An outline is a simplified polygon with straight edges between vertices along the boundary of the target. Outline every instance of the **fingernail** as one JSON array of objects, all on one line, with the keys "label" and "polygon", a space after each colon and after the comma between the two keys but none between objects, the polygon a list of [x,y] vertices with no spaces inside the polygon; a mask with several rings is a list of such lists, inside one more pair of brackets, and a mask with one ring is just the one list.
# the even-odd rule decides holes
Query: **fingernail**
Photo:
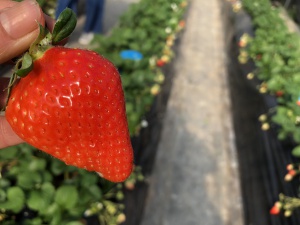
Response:
[{"label": "fingernail", "polygon": [[0,11],[0,22],[3,27],[9,36],[14,39],[20,38],[31,32],[35,30],[38,26],[36,20],[41,17],[41,13],[37,2],[33,0],[25,0],[25,1],[15,4],[13,7]]}]

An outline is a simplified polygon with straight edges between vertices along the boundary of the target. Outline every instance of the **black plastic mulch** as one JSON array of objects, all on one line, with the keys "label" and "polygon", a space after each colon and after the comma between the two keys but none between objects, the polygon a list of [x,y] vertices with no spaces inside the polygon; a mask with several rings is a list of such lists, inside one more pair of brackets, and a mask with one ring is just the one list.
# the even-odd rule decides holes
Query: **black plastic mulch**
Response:
[{"label": "black plastic mulch", "polygon": [[275,99],[271,96],[260,95],[256,87],[257,81],[249,81],[245,76],[255,68],[252,62],[242,65],[237,61],[238,51],[237,43],[240,36],[245,32],[253,33],[250,18],[243,12],[236,15],[235,20],[235,34],[231,44],[230,52],[229,77],[235,133],[236,137],[236,146],[238,153],[242,194],[244,207],[244,214],[245,224],[258,225],[300,225],[300,215],[298,210],[294,212],[292,216],[287,218],[282,215],[276,216],[270,215],[269,210],[278,199],[279,193],[283,193],[288,196],[298,196],[299,179],[288,183],[284,181],[284,177],[287,172],[286,165],[297,160],[291,156],[291,151],[293,144],[289,142],[281,142],[277,139],[276,126],[267,131],[261,131],[261,124],[258,120],[259,115],[266,113],[268,109],[276,103]]}]

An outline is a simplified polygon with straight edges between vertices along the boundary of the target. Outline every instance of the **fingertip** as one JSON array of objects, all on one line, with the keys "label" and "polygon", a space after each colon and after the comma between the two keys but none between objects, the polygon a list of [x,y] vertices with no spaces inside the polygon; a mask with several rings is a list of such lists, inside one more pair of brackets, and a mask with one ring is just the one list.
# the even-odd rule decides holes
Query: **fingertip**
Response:
[{"label": "fingertip", "polygon": [[10,146],[19,144],[24,142],[21,138],[16,135],[7,121],[5,117],[1,116],[0,119],[0,148],[4,148]]},{"label": "fingertip", "polygon": [[21,38],[31,32],[38,28],[37,22],[43,25],[45,22],[42,10],[41,9],[36,1],[28,0],[18,3],[13,6],[0,11],[0,21],[2,28],[2,32],[5,32],[3,38],[12,39],[16,39]]},{"label": "fingertip", "polygon": [[0,8],[0,38],[1,36],[0,45],[0,63],[6,62],[6,61],[19,55],[26,51],[35,40],[39,34],[39,28],[38,24],[45,25],[45,20],[44,15],[39,5],[36,1],[32,0],[25,0],[22,2],[14,2],[14,4],[10,5],[5,8]]}]

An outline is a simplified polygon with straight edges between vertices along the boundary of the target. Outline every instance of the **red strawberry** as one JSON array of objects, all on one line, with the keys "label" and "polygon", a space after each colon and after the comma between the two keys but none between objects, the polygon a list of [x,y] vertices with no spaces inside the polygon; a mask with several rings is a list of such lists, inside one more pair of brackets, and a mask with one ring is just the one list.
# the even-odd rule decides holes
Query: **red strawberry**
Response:
[{"label": "red strawberry", "polygon": [[281,97],[285,94],[284,93],[282,90],[278,90],[278,92],[277,90],[275,94],[276,96],[277,97]]},{"label": "red strawberry", "polygon": [[278,215],[280,213],[280,209],[278,207],[274,206],[270,209],[270,214],[273,215]]},{"label": "red strawberry", "polygon": [[178,27],[184,28],[185,26],[185,21],[183,20],[181,20],[178,25],[180,26]]},{"label": "red strawberry", "polygon": [[156,63],[157,66],[160,67],[164,66],[165,65],[165,61],[161,59],[158,59]]},{"label": "red strawberry", "polygon": [[282,207],[282,203],[278,202],[275,202],[274,206],[270,209],[270,214],[273,215],[278,215],[280,212]]},{"label": "red strawberry", "polygon": [[98,172],[105,178],[114,182],[124,181],[131,174],[133,163],[133,153],[127,124],[123,92],[119,73],[111,62],[92,51],[76,49],[69,49],[62,47],[53,47],[45,52],[43,56],[35,61],[33,69],[25,78],[21,78],[12,90],[6,110],[6,117],[15,132],[26,142],[60,159],[68,164]]}]

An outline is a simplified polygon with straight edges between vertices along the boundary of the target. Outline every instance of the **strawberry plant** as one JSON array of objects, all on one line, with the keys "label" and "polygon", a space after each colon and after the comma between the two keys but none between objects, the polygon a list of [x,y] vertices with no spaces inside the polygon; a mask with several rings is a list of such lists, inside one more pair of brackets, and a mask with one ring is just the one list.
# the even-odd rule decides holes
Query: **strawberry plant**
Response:
[{"label": "strawberry plant", "polygon": [[123,197],[120,185],[112,186],[112,183],[99,178],[96,174],[74,167],[68,166],[59,160],[49,157],[45,154],[26,144],[20,145],[0,150],[0,159],[1,157],[0,170],[1,175],[0,184],[0,223],[4,225],[16,224],[48,224],[55,225],[66,224],[81,225],[91,216],[102,217],[107,211],[107,207],[114,208],[114,213],[109,217],[102,218],[104,224],[111,224],[110,220],[115,220],[120,217],[124,217],[122,212],[124,207],[121,202]]},{"label": "strawberry plant", "polygon": [[[108,116],[99,114],[99,119],[105,117],[107,122],[117,121],[117,115],[121,115],[121,124],[105,124],[103,129],[90,132],[83,130],[86,125],[95,129],[100,123],[88,121],[96,110],[93,106],[104,104],[106,113],[124,110],[123,102],[120,85],[115,67],[103,57],[88,50],[73,50],[50,46],[51,42],[56,43],[64,37],[61,32],[54,31],[52,36],[41,28],[41,35],[37,41],[17,64],[18,69],[12,79],[6,116],[17,133],[28,142],[36,147],[25,144],[1,150],[0,155],[0,223],[5,225],[16,224],[57,224],[76,225],[89,224],[89,220],[94,219],[103,225],[108,224],[121,224],[126,218],[123,212],[125,206],[121,203],[124,197],[123,188],[134,189],[136,182],[143,180],[140,167],[135,167],[130,177],[123,183],[115,184],[108,181],[124,181],[132,170],[132,156],[128,133],[121,130],[126,127],[124,113]],[[129,8],[109,37],[98,36],[94,41],[102,46],[95,50],[111,60],[121,73],[122,83],[126,99],[126,111],[131,136],[138,135],[140,128],[148,124],[143,118],[145,114],[150,108],[164,81],[164,75],[156,63],[160,58],[168,64],[174,55],[172,47],[179,31],[183,29],[185,24],[181,18],[188,2],[182,0],[168,1],[157,0],[156,2],[143,0]],[[118,158],[119,151],[112,150],[110,154],[99,151],[90,158],[85,150],[100,142],[93,142],[91,136],[100,134],[108,145],[104,149],[109,150],[114,143],[127,149],[125,155]],[[106,75],[102,82],[108,84],[110,79],[117,82],[112,86],[106,85],[105,91],[98,86],[100,82],[91,78],[90,74],[99,73],[99,67]],[[120,52],[130,49],[142,53],[142,58],[135,60],[122,58]],[[41,1],[40,4],[49,15],[53,14],[54,1]],[[110,98],[111,104],[102,102],[113,95],[104,95],[108,89],[113,89],[115,93],[119,93],[119,99]],[[79,106],[84,103],[84,108],[92,106],[89,110],[67,110],[71,103]],[[88,96],[92,91],[94,95],[103,96],[102,100],[96,103]],[[95,173],[88,172],[96,167],[107,171],[98,171],[107,179],[102,179]],[[86,122],[73,124],[67,120],[74,116],[81,121],[83,116]],[[58,66],[53,70],[46,69],[49,60]],[[112,133],[123,136],[121,144],[111,136]],[[84,64],[74,71],[69,67],[82,62],[83,55]],[[69,101],[70,93],[78,96],[78,100]],[[97,162],[96,155],[104,155],[101,162]],[[66,151],[57,151],[63,146],[69,146]],[[35,101],[41,92],[45,97]],[[155,13],[158,9],[163,14],[159,16]],[[65,134],[64,127],[72,128]],[[67,78],[72,83],[65,83],[63,79]],[[51,153],[56,157],[51,157],[43,152]],[[56,158],[58,158],[72,165],[67,165]],[[15,75],[28,76],[19,79]],[[80,100],[78,90],[83,92]],[[41,67],[48,72],[41,73]],[[81,81],[85,86],[77,86]],[[29,88],[30,82],[35,88]],[[105,128],[112,127],[111,132]],[[71,148],[76,152],[70,153]],[[134,17],[136,21],[129,21]],[[48,84],[42,87],[43,82]],[[92,66],[97,65],[97,70]],[[71,22],[68,18],[65,22]],[[68,64],[66,60],[72,60]],[[35,115],[33,121],[31,115]],[[39,42],[43,44],[41,48]]]},{"label": "strawberry plant", "polygon": [[[118,196],[107,190],[109,197],[102,196],[106,186],[101,187],[97,174],[88,173],[87,170],[95,171],[101,176],[108,180],[115,182],[122,182],[132,173],[133,153],[128,132],[123,91],[118,71],[110,61],[91,51],[52,46],[64,39],[72,32],[76,24],[75,14],[67,8],[57,20],[52,35],[40,25],[40,35],[27,52],[17,61],[15,70],[8,88],[8,96],[5,116],[15,132],[28,143],[70,165],[85,169],[81,170],[66,166],[59,161],[48,162],[33,151],[31,147],[15,147],[1,151],[2,156],[1,165],[2,198],[0,203],[1,215],[0,220],[5,224],[11,224],[19,220],[23,224],[83,224],[79,221],[83,215],[89,215],[99,214],[99,219],[108,222],[112,219],[117,218],[123,208],[108,199]],[[64,178],[52,180],[54,175],[61,176],[63,172]],[[111,217],[104,216],[106,212],[110,213]],[[18,157],[23,151],[24,155]],[[56,184],[52,182],[63,182]]]},{"label": "strawberry plant", "polygon": [[254,61],[257,69],[252,73],[262,81],[259,88],[261,93],[273,95],[277,98],[278,106],[273,109],[268,113],[270,117],[269,121],[279,125],[279,131],[278,136],[281,140],[291,136],[296,143],[300,143],[300,134],[298,130],[298,115],[300,115],[300,109],[298,103],[299,93],[298,89],[300,80],[299,66],[300,46],[300,37],[295,33],[289,32],[284,22],[279,15],[279,9],[272,7],[269,1],[256,1],[258,2],[243,1],[244,8],[249,11],[253,18],[253,23],[255,27],[255,38],[249,39],[248,46],[241,49]]},{"label": "strawberry plant", "polygon": [[[294,147],[292,151],[293,156],[300,157],[300,133],[299,129],[300,119],[300,94],[299,90],[300,84],[300,38],[298,33],[292,32],[288,29],[287,25],[280,15],[281,8],[273,6],[269,0],[243,0],[242,3],[244,9],[250,14],[255,32],[253,37],[249,34],[244,34],[241,38],[239,42],[240,55],[239,56],[240,63],[244,64],[251,60],[255,63],[256,68],[247,75],[248,79],[258,78],[260,82],[257,88],[261,94],[272,96],[276,99],[276,105],[264,114],[258,119],[262,122],[262,129],[267,130],[273,127],[277,130],[279,140],[291,140]],[[293,211],[300,206],[298,197],[290,197],[280,194],[279,201],[275,203],[270,212],[272,214],[278,214],[283,211],[285,216],[291,216]],[[285,181],[290,181],[299,174],[299,167],[294,165],[292,170],[290,165],[288,171],[285,177]]]},{"label": "strawberry plant", "polygon": [[[174,54],[172,47],[179,31],[183,30],[184,24],[182,18],[185,11],[187,2],[180,0],[173,1],[169,0],[157,0],[153,1],[144,0],[132,5],[128,10],[120,19],[118,26],[113,29],[108,37],[104,37],[99,35],[95,38],[94,42],[99,44],[100,47],[93,49],[113,61],[120,71],[126,99],[126,107],[128,118],[129,128],[131,135],[138,135],[143,118],[150,108],[158,92],[153,90],[159,90],[158,86],[162,84],[164,80],[162,71],[160,67],[170,62]],[[120,52],[128,49],[140,52],[144,57],[139,60],[128,60],[121,57]],[[159,61],[164,62],[159,65]]]}]

